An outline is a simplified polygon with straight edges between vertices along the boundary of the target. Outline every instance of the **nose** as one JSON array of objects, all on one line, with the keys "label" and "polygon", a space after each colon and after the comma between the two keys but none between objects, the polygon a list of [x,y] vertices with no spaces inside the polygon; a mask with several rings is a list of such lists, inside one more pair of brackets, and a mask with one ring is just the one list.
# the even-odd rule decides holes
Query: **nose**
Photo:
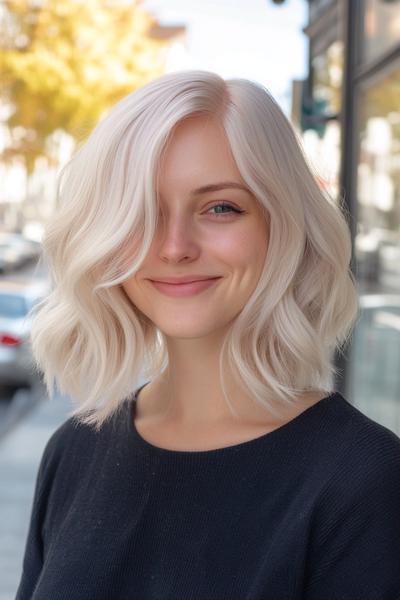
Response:
[{"label": "nose", "polygon": [[196,259],[200,251],[198,240],[196,240],[195,232],[189,220],[182,216],[168,219],[162,217],[160,225],[160,232],[159,257],[163,260],[169,262],[178,262],[192,260]]}]

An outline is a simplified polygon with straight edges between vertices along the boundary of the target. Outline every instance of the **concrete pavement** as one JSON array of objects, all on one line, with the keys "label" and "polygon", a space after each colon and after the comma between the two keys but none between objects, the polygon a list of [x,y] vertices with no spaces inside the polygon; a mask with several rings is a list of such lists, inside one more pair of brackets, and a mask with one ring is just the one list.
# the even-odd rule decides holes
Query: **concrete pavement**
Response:
[{"label": "concrete pavement", "polygon": [[44,395],[37,403],[10,431],[0,442],[0,600],[14,600],[22,570],[22,562],[28,530],[36,477],[39,464],[46,442],[54,431],[67,417],[72,405],[70,400],[62,396],[57,396],[51,401]]}]

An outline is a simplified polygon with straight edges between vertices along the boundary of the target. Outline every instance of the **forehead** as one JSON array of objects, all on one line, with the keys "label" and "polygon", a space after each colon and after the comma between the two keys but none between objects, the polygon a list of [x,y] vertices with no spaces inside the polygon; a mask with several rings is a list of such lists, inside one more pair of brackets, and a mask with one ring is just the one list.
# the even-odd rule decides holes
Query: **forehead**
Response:
[{"label": "forehead", "polygon": [[172,189],[194,189],[212,183],[227,180],[245,184],[236,164],[226,135],[222,128],[213,118],[204,116],[189,117],[176,126],[171,135],[160,159],[158,184],[160,192]]}]

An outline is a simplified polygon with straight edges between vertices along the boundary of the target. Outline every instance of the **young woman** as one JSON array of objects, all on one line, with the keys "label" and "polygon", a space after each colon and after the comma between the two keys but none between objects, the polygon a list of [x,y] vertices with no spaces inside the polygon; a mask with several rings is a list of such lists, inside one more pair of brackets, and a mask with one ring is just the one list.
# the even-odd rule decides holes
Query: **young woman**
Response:
[{"label": "young woman", "polygon": [[[357,292],[350,268],[351,246],[348,225],[340,207],[322,192],[305,160],[293,130],[276,103],[262,86],[244,79],[225,80],[210,71],[184,71],[163,76],[121,100],[100,123],[61,174],[58,212],[47,225],[44,244],[53,290],[35,313],[31,346],[51,397],[56,383],[77,405],[47,443],[38,474],[18,600],[189,600],[394,600],[400,598],[400,438],[353,407],[333,386],[333,353],[347,342],[359,314]],[[149,383],[136,387],[142,374]]]}]

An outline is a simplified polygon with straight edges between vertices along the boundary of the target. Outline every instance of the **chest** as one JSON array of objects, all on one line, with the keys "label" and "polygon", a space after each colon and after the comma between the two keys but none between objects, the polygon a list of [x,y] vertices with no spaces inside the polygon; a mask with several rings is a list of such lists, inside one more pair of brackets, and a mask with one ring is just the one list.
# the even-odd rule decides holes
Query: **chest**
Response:
[{"label": "chest", "polygon": [[198,600],[265,599],[266,589],[272,598],[300,599],[302,575],[307,555],[307,542],[309,538],[310,514],[304,506],[306,492],[301,480],[297,481],[297,493],[293,498],[293,480],[290,487],[276,485],[280,475],[272,470],[267,477],[253,469],[233,471],[201,468],[194,472],[193,465],[184,467],[177,473],[156,463],[137,464],[127,476],[126,472],[116,476],[116,469],[105,463],[101,472],[84,480],[69,501],[65,503],[63,515],[54,513],[46,528],[43,572],[34,600],[60,597],[60,590],[66,590],[63,597],[79,600],[84,597],[97,599],[185,600],[188,596]]}]

